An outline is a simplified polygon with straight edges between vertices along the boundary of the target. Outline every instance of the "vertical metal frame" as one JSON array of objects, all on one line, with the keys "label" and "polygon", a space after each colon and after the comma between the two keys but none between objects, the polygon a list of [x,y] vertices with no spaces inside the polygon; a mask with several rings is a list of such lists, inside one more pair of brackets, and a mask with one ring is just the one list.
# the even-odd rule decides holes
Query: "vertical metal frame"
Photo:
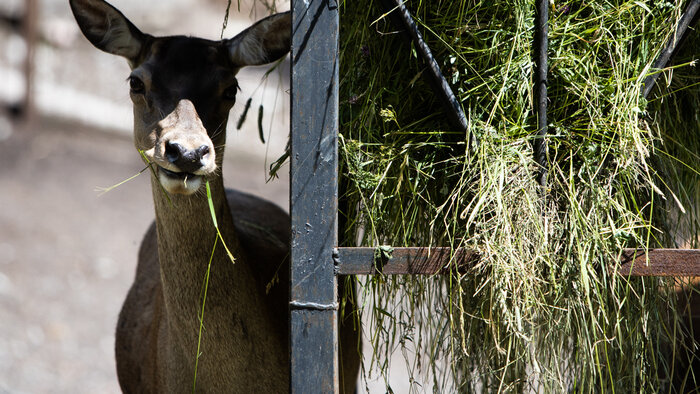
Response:
[{"label": "vertical metal frame", "polygon": [[333,250],[337,242],[337,182],[338,88],[338,6],[333,1],[315,0],[294,0],[292,4],[291,95],[290,211],[292,231],[291,250],[290,353],[291,357],[290,388],[292,393],[327,393],[338,392],[337,283],[333,260]]},{"label": "vertical metal frame", "polygon": [[548,130],[547,119],[547,104],[548,100],[547,96],[548,52],[548,39],[549,1],[545,0],[536,0],[535,7],[535,31],[533,47],[533,56],[535,64],[535,80],[533,90],[533,94],[535,102],[535,112],[537,120],[537,128],[536,137],[533,141],[533,148],[536,162],[539,166],[537,178],[542,187],[546,187],[547,181],[547,159],[547,143],[546,139]]}]

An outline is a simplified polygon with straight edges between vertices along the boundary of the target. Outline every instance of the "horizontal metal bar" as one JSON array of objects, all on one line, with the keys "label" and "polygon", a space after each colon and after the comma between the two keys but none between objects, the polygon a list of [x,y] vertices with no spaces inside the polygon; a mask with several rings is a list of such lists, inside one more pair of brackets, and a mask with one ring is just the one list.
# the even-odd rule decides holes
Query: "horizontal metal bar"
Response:
[{"label": "horizontal metal bar", "polygon": [[[477,251],[459,248],[452,252],[450,248],[444,247],[417,247],[395,248],[383,258],[381,252],[377,253],[378,249],[370,247],[345,247],[337,249],[335,256],[336,270],[339,275],[404,274],[429,274],[447,273],[456,267],[458,272],[465,272],[478,261],[479,255]],[[700,276],[700,249],[649,249],[647,253],[640,249],[624,249],[621,254],[620,264],[617,268],[618,274],[626,276]]]},{"label": "horizontal metal bar", "polygon": [[336,269],[338,274],[343,275],[372,274],[432,274],[448,272],[451,267],[457,267],[461,271],[466,271],[472,264],[478,260],[478,254],[472,250],[461,248],[455,249],[453,253],[450,247],[415,247],[395,248],[387,254],[392,257],[384,259],[381,255],[374,257],[379,248],[367,247],[342,247],[337,249],[336,258]]}]

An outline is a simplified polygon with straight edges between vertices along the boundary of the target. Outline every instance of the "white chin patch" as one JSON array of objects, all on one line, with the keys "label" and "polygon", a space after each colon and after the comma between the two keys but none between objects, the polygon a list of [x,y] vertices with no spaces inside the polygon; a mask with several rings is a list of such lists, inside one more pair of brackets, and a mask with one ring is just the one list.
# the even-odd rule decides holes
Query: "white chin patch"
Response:
[{"label": "white chin patch", "polygon": [[162,171],[159,171],[158,177],[161,184],[167,192],[177,194],[191,195],[199,190],[202,184],[202,177],[193,174],[181,175],[174,177],[170,176]]}]

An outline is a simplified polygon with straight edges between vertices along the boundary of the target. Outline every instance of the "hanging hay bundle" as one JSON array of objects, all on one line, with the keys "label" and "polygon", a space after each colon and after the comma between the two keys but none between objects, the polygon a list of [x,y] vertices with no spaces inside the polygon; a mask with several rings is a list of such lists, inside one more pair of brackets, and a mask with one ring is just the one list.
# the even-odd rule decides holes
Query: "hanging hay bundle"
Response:
[{"label": "hanging hay bundle", "polygon": [[[399,33],[378,0],[341,3],[340,138],[341,243],[346,246],[445,246],[475,249],[481,258],[465,271],[431,277],[393,277],[378,275],[362,280],[362,295],[371,324],[365,329],[375,352],[369,373],[388,375],[387,355],[397,347],[420,355],[408,368],[414,374],[426,374],[432,387],[415,387],[418,391],[505,392],[619,392],[662,391],[670,388],[672,376],[685,377],[685,389],[697,387],[700,377],[685,374],[674,360],[685,354],[683,328],[666,280],[655,278],[627,278],[615,272],[622,247],[677,247],[679,241],[696,243],[698,226],[697,209],[691,209],[698,196],[698,86],[692,56],[676,64],[672,80],[667,72],[648,103],[641,93],[644,79],[679,18],[685,4],[653,1],[550,2],[549,39],[549,151],[546,189],[539,184],[531,145],[538,125],[533,110],[533,67],[534,5],[533,1],[411,1],[405,2],[467,115],[467,131],[455,131],[424,75],[426,71],[410,41]],[[468,143],[473,135],[479,144]]]}]

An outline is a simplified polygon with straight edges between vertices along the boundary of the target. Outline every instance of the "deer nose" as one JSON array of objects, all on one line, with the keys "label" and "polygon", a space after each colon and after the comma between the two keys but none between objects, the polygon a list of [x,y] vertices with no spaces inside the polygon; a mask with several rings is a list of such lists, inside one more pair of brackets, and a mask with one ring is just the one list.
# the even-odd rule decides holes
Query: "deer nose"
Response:
[{"label": "deer nose", "polygon": [[210,153],[210,148],[206,145],[202,145],[195,149],[188,149],[176,142],[167,141],[165,145],[165,154],[168,161],[178,167],[183,172],[193,173],[205,165],[201,160]]}]

